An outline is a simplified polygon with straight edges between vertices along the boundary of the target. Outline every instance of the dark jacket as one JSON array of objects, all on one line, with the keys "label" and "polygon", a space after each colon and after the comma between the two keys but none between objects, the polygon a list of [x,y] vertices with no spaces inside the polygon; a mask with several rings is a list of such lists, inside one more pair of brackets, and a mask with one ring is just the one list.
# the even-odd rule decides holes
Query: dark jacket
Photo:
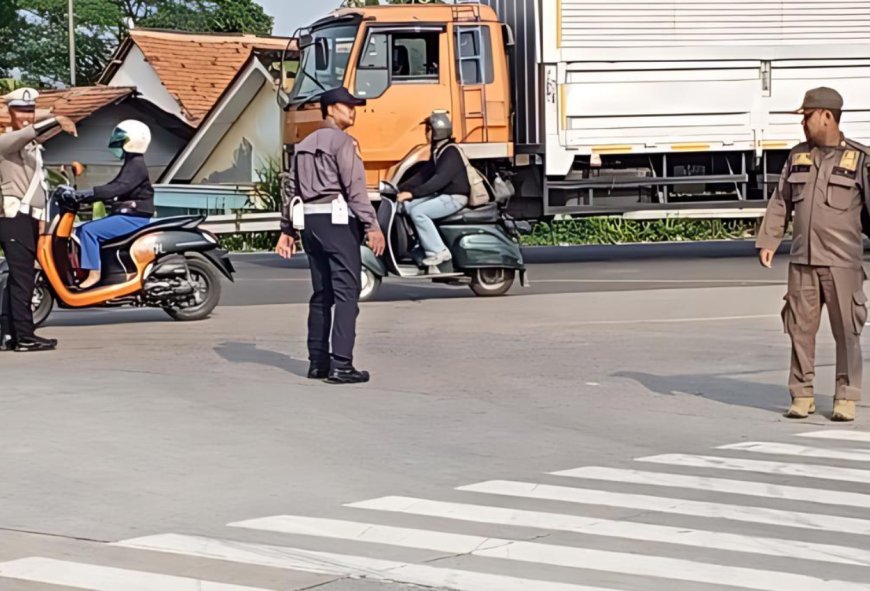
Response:
[{"label": "dark jacket", "polygon": [[103,201],[110,210],[110,214],[117,214],[140,217],[152,218],[155,212],[154,205],[154,191],[150,181],[146,164],[143,155],[126,153],[122,168],[116,177],[110,183],[93,188],[93,201]]},{"label": "dark jacket", "polygon": [[414,198],[429,197],[440,195],[460,195],[469,196],[471,191],[466,167],[458,147],[452,140],[445,146],[434,148],[431,159],[423,165],[418,173],[400,185],[399,190],[410,192]]}]

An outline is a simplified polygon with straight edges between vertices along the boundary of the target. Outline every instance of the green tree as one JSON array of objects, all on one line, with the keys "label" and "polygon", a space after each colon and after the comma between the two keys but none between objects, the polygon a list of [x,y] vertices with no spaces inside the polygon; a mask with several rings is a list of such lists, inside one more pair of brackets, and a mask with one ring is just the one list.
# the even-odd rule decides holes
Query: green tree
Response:
[{"label": "green tree", "polygon": [[14,37],[14,31],[19,28],[21,18],[18,12],[18,0],[0,0],[0,78],[8,78],[12,76],[14,68],[13,57],[13,50],[15,46]]},{"label": "green tree", "polygon": [[[273,20],[255,0],[75,0],[77,84],[94,83],[106,66],[114,50],[127,34],[128,23],[132,22],[138,27],[148,27],[195,32],[211,32],[271,34]],[[33,83],[49,85],[69,83],[68,30],[67,0],[0,0],[5,8],[7,2],[18,2],[11,12],[17,23],[12,31],[0,38],[0,77],[9,75],[8,71],[17,67],[24,78]],[[9,39],[8,48],[3,44],[5,39]]]}]

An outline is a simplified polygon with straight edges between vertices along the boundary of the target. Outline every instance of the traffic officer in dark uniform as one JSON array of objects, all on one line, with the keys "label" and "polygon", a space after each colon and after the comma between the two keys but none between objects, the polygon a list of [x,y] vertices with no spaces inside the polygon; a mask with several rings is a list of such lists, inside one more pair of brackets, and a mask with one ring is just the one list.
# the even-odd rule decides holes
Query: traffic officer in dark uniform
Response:
[{"label": "traffic officer in dark uniform", "polygon": [[791,336],[792,348],[789,390],[793,401],[786,415],[791,418],[805,418],[814,412],[815,341],[820,322],[822,305],[826,305],[836,346],[836,380],[832,421],[853,421],[857,402],[861,399],[863,364],[860,336],[867,318],[867,298],[864,291],[862,212],[870,196],[870,149],[843,136],[839,126],[843,105],[843,98],[834,89],[818,88],[807,92],[800,110],[807,142],[798,145],[790,153],[776,190],[770,200],[756,243],[762,265],[769,268],[792,215],[794,220],[787,295],[782,313],[785,331]]},{"label": "traffic officer in dark uniform", "polygon": [[322,379],[335,384],[363,383],[369,381],[369,373],[353,368],[353,354],[362,269],[360,247],[365,232],[370,247],[378,257],[384,252],[385,242],[367,191],[364,167],[354,139],[345,132],[355,123],[355,108],[366,103],[342,87],[323,93],[320,103],[325,125],[296,145],[290,172],[282,178],[282,233],[275,252],[287,259],[295,254],[299,229],[309,261],[313,290],[310,301],[308,323],[309,379]]},{"label": "traffic officer in dark uniform", "polygon": [[40,142],[59,127],[70,135],[76,135],[76,126],[70,119],[60,116],[38,115],[36,111],[37,90],[30,88],[20,88],[2,97],[10,116],[11,128],[0,134],[0,190],[4,204],[0,212],[0,244],[4,251],[9,272],[5,286],[0,294],[0,350],[14,350],[20,352],[44,351],[56,348],[57,340],[35,336],[31,306],[34,289],[36,249],[40,222],[44,220],[47,195],[45,186]]}]

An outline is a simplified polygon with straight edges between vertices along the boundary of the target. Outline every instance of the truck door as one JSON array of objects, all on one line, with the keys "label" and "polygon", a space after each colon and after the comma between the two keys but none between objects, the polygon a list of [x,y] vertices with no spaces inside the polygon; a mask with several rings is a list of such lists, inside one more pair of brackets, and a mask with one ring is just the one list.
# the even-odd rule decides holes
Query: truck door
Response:
[{"label": "truck door", "polygon": [[366,164],[368,185],[374,187],[390,167],[401,160],[418,145],[425,144],[424,126],[420,123],[434,110],[443,109],[452,113],[448,39],[443,26],[369,26],[351,84],[354,96],[367,99],[368,105],[357,110],[357,122],[350,132],[359,141],[363,158]]}]

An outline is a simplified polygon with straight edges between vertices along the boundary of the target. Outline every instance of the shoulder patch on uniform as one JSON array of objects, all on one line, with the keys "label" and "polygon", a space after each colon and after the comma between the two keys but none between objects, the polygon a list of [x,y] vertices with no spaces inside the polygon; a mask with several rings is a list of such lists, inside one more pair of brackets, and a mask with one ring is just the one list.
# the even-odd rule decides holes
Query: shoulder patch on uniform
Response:
[{"label": "shoulder patch on uniform", "polygon": [[800,152],[792,155],[792,166],[812,166],[813,162],[811,154],[808,152]]},{"label": "shoulder patch on uniform", "polygon": [[858,152],[855,150],[845,150],[843,153],[838,167],[849,171],[853,172],[857,170],[858,162]]}]

